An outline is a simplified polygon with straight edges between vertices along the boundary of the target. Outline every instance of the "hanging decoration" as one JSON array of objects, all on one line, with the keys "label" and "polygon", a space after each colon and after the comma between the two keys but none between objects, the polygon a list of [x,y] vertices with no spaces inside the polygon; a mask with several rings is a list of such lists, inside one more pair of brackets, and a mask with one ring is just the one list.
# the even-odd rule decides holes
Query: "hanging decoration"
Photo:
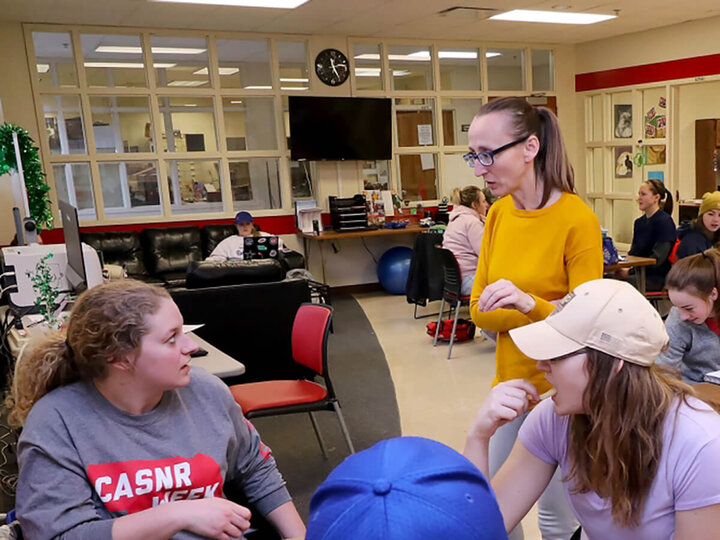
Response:
[{"label": "hanging decoration", "polygon": [[12,136],[13,132],[17,133],[20,152],[30,215],[35,220],[38,230],[52,228],[53,218],[51,211],[51,203],[48,193],[50,188],[45,181],[45,174],[42,169],[42,164],[39,157],[37,146],[26,130],[18,126],[8,123],[0,125],[0,174],[5,174],[13,170],[17,170],[16,156]]}]

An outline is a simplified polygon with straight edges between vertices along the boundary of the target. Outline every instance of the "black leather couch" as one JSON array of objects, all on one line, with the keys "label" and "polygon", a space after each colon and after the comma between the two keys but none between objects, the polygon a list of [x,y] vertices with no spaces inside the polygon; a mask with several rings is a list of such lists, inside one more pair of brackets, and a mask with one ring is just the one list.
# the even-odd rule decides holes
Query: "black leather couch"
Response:
[{"label": "black leather couch", "polygon": [[[162,284],[168,287],[184,287],[188,266],[192,263],[200,262],[210,254],[221,240],[237,232],[234,225],[220,225],[207,225],[202,228],[195,226],[148,228],[141,232],[133,231],[87,232],[81,234],[82,241],[95,248],[101,255],[104,263],[123,266],[129,277]],[[304,267],[304,258],[299,252],[283,253],[279,261],[285,271]]]}]

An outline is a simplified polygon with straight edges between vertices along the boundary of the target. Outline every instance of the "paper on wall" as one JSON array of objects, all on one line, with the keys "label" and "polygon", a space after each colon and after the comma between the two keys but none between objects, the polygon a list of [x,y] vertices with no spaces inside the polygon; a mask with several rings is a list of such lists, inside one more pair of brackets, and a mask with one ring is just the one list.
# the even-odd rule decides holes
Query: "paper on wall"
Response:
[{"label": "paper on wall", "polygon": [[418,134],[418,145],[433,145],[432,130],[432,124],[420,124],[417,126]]},{"label": "paper on wall", "polygon": [[421,162],[421,166],[422,170],[431,170],[435,168],[434,160],[433,158],[433,154],[429,154],[425,153],[426,154],[420,154]]}]

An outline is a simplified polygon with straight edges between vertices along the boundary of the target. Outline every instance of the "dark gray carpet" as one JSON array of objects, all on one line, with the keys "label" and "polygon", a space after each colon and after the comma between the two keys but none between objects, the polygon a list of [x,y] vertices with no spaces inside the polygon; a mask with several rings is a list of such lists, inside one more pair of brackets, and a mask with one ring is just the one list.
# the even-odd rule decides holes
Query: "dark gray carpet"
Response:
[{"label": "dark gray carpet", "polygon": [[[356,451],[362,450],[385,438],[400,436],[400,422],[394,387],[384,354],[369,322],[357,301],[351,295],[332,298],[334,331],[329,337],[329,372],[342,407],[342,411]],[[328,451],[329,460],[323,458],[308,415],[304,414],[259,418],[252,420],[265,442],[271,447],[276,460],[303,519],[307,519],[310,499],[314,491],[334,467],[349,454],[335,414],[331,412],[317,412],[316,416]]]}]

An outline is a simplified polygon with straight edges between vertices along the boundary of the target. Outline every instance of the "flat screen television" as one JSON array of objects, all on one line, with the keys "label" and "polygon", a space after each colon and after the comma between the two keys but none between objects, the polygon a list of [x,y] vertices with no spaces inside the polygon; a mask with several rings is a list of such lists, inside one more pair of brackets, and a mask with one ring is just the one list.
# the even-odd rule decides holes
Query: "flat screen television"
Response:
[{"label": "flat screen television", "polygon": [[392,158],[391,98],[353,98],[294,96],[289,96],[290,151],[292,160],[387,160]]},{"label": "flat screen television", "polygon": [[66,277],[77,293],[79,293],[87,289],[87,280],[80,236],[78,215],[76,207],[64,201],[59,201],[58,205],[63,226],[63,230],[65,241],[67,262]]}]

